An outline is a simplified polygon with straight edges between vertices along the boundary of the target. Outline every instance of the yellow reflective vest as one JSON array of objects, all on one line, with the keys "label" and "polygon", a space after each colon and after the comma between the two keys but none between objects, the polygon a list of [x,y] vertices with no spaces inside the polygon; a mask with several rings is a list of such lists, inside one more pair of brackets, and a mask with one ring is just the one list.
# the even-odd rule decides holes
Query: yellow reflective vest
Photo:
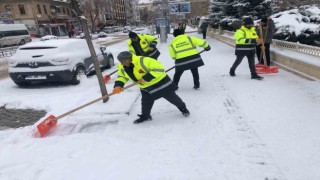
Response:
[{"label": "yellow reflective vest", "polygon": [[[145,53],[150,51],[152,47],[151,47],[153,42],[155,42],[154,48],[155,50],[155,46],[158,41],[159,40],[155,37],[147,34],[138,34],[138,36],[140,40],[140,44],[141,48],[143,51]],[[128,48],[130,52],[134,55],[137,55],[134,48],[133,48],[132,44],[132,40],[130,38],[128,41]],[[148,55],[151,56],[153,55]],[[156,51],[155,52],[156,54]]]},{"label": "yellow reflective vest", "polygon": [[186,35],[185,33],[184,35],[180,35],[174,38],[172,42],[168,45],[170,55],[172,59],[177,60],[190,56],[197,54],[198,54],[197,46],[200,47],[207,48],[209,45],[205,40],[198,38]]},{"label": "yellow reflective vest", "polygon": [[239,29],[238,29],[234,35],[236,46],[236,54],[250,54],[255,52],[256,40],[258,37],[255,27],[253,27],[249,29],[244,26],[243,26]]},{"label": "yellow reflective vest", "polygon": [[[138,84],[139,87],[143,89],[153,85],[157,83],[167,76],[165,72],[165,68],[163,64],[156,60],[148,57],[138,56],[133,56],[132,59],[132,64],[134,65],[133,72],[133,73],[137,80],[143,79],[146,75],[153,78],[149,81],[148,82],[145,78],[145,83],[142,84]],[[134,80],[130,78],[130,76],[126,73],[123,65],[119,63],[118,66],[118,78],[115,80],[123,83],[123,85],[127,83],[129,79],[130,80],[134,82]]]},{"label": "yellow reflective vest", "polygon": [[198,52],[197,47],[197,46],[200,47],[207,48],[209,45],[205,40],[183,34],[184,35],[179,35],[172,40],[168,47],[171,58],[175,60],[175,67],[176,71],[181,71],[185,70],[192,69],[202,66],[204,64],[201,57]]}]

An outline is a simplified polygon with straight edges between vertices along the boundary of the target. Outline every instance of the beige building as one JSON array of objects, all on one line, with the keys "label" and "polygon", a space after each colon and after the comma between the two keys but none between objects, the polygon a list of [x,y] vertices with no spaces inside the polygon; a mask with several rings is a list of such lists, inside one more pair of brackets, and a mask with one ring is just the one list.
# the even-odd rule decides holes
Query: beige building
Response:
[{"label": "beige building", "polygon": [[[208,16],[209,12],[210,0],[155,0],[150,3],[146,3],[140,4],[140,6],[145,7],[146,7],[150,10],[156,12],[157,18],[164,17],[169,18],[172,23],[177,23],[186,19],[190,20],[199,18],[202,16]],[[170,4],[180,4],[180,3],[184,4],[189,2],[190,6],[190,12],[186,13],[172,13],[169,8]]]},{"label": "beige building", "polygon": [[74,16],[72,14],[71,8],[69,2],[60,1],[56,0],[55,1],[51,0],[0,0],[0,23],[14,23],[16,24],[21,23],[26,25],[30,32],[31,36],[41,36],[50,34],[58,36],[63,36],[67,35],[68,29],[70,24],[75,25],[76,31],[78,26]]}]

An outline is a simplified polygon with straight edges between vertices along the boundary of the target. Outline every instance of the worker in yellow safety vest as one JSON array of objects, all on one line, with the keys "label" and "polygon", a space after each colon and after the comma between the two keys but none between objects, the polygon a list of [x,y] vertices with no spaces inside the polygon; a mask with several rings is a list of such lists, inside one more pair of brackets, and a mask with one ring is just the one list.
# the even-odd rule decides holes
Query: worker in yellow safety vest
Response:
[{"label": "worker in yellow safety vest", "polygon": [[251,73],[251,79],[263,80],[262,79],[264,78],[256,74],[254,59],[256,46],[257,41],[261,42],[261,39],[259,39],[255,29],[253,20],[249,17],[248,17],[243,20],[243,24],[240,29],[238,29],[234,35],[236,46],[235,51],[236,59],[229,71],[230,76],[236,76],[235,71],[238,66],[241,62],[245,56],[247,57],[249,66]]},{"label": "worker in yellow safety vest", "polygon": [[129,51],[135,55],[140,56],[150,57],[154,59],[156,59],[160,56],[160,52],[159,51],[156,47],[158,40],[157,38],[151,35],[145,34],[137,34],[134,32],[130,32],[129,34],[128,47]]},{"label": "worker in yellow safety vest", "polygon": [[191,70],[193,76],[194,84],[194,89],[199,89],[200,87],[198,68],[204,64],[203,60],[198,52],[197,47],[203,47],[208,52],[211,48],[207,42],[205,40],[184,34],[178,29],[175,29],[173,34],[175,38],[172,41],[168,46],[170,55],[175,61],[175,72],[173,80],[174,83],[178,86],[179,81],[181,76],[185,70]]},{"label": "worker in yellow safety vest", "polygon": [[135,124],[141,123],[145,121],[152,120],[151,114],[151,110],[153,106],[154,101],[162,97],[177,107],[181,111],[184,116],[188,116],[191,114],[186,107],[186,105],[181,99],[175,92],[177,90],[177,86],[174,84],[166,73],[163,64],[153,58],[140,56],[133,56],[129,51],[125,51],[120,53],[117,57],[121,64],[118,64],[118,77],[115,82],[113,92],[117,94],[121,92],[125,84],[130,80],[137,83],[140,88],[142,96],[141,103],[142,108],[142,113],[137,120],[134,121]]}]

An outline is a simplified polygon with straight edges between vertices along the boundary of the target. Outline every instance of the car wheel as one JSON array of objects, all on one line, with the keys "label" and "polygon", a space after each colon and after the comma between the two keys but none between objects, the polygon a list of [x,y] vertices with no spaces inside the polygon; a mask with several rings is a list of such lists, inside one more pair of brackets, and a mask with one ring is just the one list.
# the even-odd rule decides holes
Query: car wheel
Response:
[{"label": "car wheel", "polygon": [[85,75],[85,68],[81,66],[79,66],[76,70],[71,81],[72,86],[73,85],[76,85],[80,83],[80,81],[81,77]]},{"label": "car wheel", "polygon": [[16,82],[14,81],[15,84],[21,87],[25,87],[30,85],[32,83],[28,82]]},{"label": "car wheel", "polygon": [[110,67],[114,66],[114,60],[112,56],[109,56],[108,59],[108,63],[106,67],[107,68],[112,68]]},{"label": "car wheel", "polygon": [[22,45],[26,44],[26,43],[24,39],[22,39],[19,44]]}]

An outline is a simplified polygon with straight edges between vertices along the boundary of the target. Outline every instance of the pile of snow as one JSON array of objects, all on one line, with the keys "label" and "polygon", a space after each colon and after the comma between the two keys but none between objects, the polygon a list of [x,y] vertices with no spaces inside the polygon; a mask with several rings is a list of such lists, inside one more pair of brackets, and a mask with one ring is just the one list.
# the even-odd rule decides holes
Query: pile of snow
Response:
[{"label": "pile of snow", "polygon": [[316,46],[320,46],[319,41],[320,43],[320,11],[319,7],[313,6],[303,6],[298,9],[294,9],[282,12],[272,15],[277,30],[274,36],[275,39],[286,40],[286,41],[295,42]]},{"label": "pile of snow", "polygon": [[272,17],[274,21],[277,28],[277,33],[281,33],[286,32],[294,33],[297,35],[299,35],[307,31],[310,31],[315,33],[318,34],[320,30],[320,11],[319,7],[313,6],[303,6],[303,7],[282,12],[272,15]]},{"label": "pile of snow", "polygon": [[44,41],[54,39],[58,39],[58,37],[53,35],[47,35],[42,37],[41,36],[40,41]]}]

